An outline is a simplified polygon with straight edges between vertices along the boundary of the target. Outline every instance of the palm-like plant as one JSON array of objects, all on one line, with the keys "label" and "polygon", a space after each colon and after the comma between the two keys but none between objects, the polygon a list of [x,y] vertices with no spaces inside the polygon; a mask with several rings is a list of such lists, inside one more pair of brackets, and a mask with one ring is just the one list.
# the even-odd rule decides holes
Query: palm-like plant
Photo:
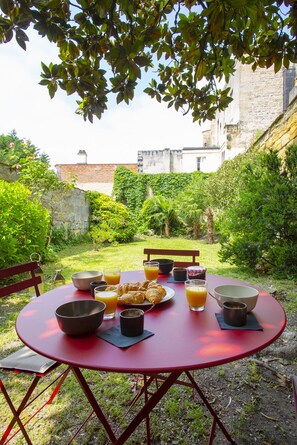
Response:
[{"label": "palm-like plant", "polygon": [[157,195],[147,199],[144,203],[141,212],[141,216],[145,219],[147,223],[149,228],[153,229],[157,232],[162,236],[164,232],[166,237],[170,237],[170,233],[171,229],[174,224],[178,223],[179,219],[172,200],[160,195]]}]

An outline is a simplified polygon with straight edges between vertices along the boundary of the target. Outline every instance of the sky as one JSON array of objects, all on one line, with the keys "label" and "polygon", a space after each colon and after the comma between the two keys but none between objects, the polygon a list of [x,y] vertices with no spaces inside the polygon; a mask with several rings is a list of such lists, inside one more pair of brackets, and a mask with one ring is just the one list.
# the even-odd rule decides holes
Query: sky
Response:
[{"label": "sky", "polygon": [[55,46],[32,31],[28,35],[30,40],[25,51],[14,41],[0,45],[0,134],[8,135],[14,129],[20,139],[26,138],[42,152],[49,155],[52,167],[58,164],[76,163],[78,150],[86,150],[88,157],[88,163],[137,163],[137,151],[142,150],[182,149],[184,147],[196,147],[202,145],[202,129],[197,122],[193,123],[190,113],[185,116],[152,99],[142,92],[144,85],[139,88],[131,105],[122,104],[110,106],[99,121],[95,116],[93,124],[84,120],[81,116],[75,114],[77,96],[67,96],[65,92],[59,90],[51,100],[46,87],[39,85],[41,69],[41,61],[47,64],[57,59]]}]

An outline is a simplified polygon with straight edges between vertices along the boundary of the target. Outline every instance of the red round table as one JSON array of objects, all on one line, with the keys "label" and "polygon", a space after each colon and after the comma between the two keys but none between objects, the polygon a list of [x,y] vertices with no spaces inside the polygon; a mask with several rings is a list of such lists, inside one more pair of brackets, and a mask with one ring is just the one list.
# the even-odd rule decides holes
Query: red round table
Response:
[{"label": "red round table", "polygon": [[[194,312],[189,310],[185,295],[184,283],[167,283],[168,276],[160,276],[158,282],[174,290],[174,297],[164,303],[159,304],[145,315],[145,328],[155,334],[143,341],[125,349],[119,348],[99,338],[95,334],[80,338],[69,337],[59,329],[55,316],[55,310],[59,305],[72,300],[91,297],[89,293],[76,290],[71,284],[57,288],[31,301],[19,314],[16,324],[17,333],[23,342],[33,350],[52,359],[72,366],[74,374],[82,386],[88,399],[105,428],[113,444],[122,444],[164,395],[183,373],[187,375],[192,385],[199,393],[213,417],[213,425],[209,443],[213,440],[215,427],[217,423],[229,441],[235,443],[226,430],[193,378],[189,371],[201,368],[207,368],[242,358],[261,350],[275,341],[283,331],[286,325],[286,317],[282,307],[270,294],[260,290],[258,301],[253,313],[262,327],[264,331],[238,330],[221,330],[215,316],[221,309],[213,298],[208,296],[204,312]],[[164,373],[169,374],[161,387],[147,403],[117,440],[81,373],[79,368],[85,368],[104,371],[142,374],[146,376]],[[207,275],[208,289],[213,294],[213,288],[221,284],[247,284],[226,277]],[[121,282],[144,281],[143,271],[121,273]],[[98,329],[98,333],[120,323],[118,315],[123,308],[118,307],[116,319],[104,321]]]}]

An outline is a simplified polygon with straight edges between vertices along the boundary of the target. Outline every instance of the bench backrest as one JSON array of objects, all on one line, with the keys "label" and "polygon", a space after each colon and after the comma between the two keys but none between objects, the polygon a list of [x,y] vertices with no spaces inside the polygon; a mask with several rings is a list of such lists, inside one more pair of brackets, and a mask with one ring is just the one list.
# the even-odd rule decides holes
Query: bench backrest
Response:
[{"label": "bench backrest", "polygon": [[[143,261],[153,261],[152,255],[155,259],[158,258],[169,258],[174,260],[174,267],[186,267],[194,265],[200,265],[196,257],[199,257],[200,253],[199,250],[191,250],[169,249],[164,249],[144,248],[144,254],[147,255],[147,259]],[[176,256],[185,257],[191,257],[191,260],[185,261],[187,260],[177,260],[174,258],[172,258]]]},{"label": "bench backrest", "polygon": [[[9,267],[5,269],[0,269],[0,280],[5,280],[6,284],[0,288],[0,298],[5,297],[13,293],[19,292],[34,286],[36,296],[40,296],[38,285],[42,282],[41,277],[35,275],[35,271],[38,267],[38,263],[35,261],[26,263]],[[25,278],[23,274],[27,274]]]}]

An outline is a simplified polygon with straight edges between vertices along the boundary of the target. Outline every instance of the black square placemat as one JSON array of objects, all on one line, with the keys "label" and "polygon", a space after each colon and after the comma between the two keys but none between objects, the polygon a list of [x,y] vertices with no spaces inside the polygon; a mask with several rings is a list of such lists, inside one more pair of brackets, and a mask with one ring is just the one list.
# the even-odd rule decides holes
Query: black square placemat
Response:
[{"label": "black square placemat", "polygon": [[133,337],[129,337],[122,335],[120,330],[120,326],[115,326],[113,327],[100,333],[96,334],[99,338],[101,338],[114,345],[121,348],[126,348],[135,344],[147,338],[151,337],[151,336],[155,334],[149,331],[145,330],[144,330],[142,334],[138,336]]},{"label": "black square placemat", "polygon": [[229,325],[224,322],[223,314],[219,313],[216,313],[215,315],[220,326],[222,330],[263,330],[262,326],[259,324],[255,316],[251,313],[247,314],[247,321],[245,325],[241,326],[233,326]]},{"label": "black square placemat", "polygon": [[177,281],[173,279],[175,278],[172,276],[166,281],[169,283],[178,283],[183,284],[186,280],[181,281]]}]

